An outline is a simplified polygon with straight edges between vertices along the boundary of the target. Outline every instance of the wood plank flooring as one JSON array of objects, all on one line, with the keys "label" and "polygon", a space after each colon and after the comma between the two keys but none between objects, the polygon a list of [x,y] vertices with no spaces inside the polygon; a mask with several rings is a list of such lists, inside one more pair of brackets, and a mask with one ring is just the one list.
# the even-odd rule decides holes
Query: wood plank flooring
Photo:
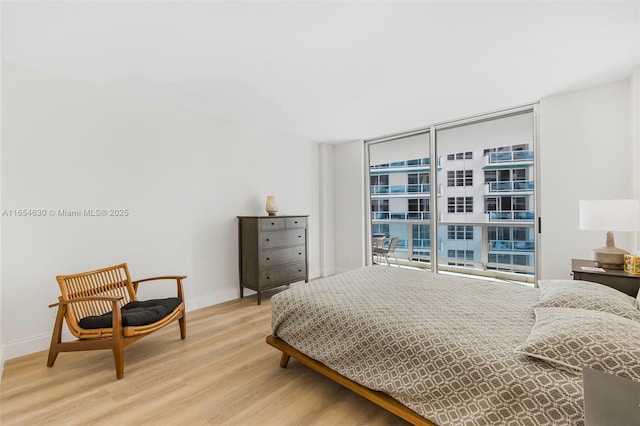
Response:
[{"label": "wood plank flooring", "polygon": [[257,306],[255,295],[187,313],[187,340],[180,340],[177,322],[125,348],[125,379],[116,381],[112,351],[62,352],[51,369],[46,367],[46,351],[6,361],[0,386],[0,422],[3,426],[18,425],[342,425],[403,425],[407,423],[292,359],[286,369],[279,368],[280,352],[265,343],[265,338],[270,332],[270,292],[263,296],[262,305]]}]

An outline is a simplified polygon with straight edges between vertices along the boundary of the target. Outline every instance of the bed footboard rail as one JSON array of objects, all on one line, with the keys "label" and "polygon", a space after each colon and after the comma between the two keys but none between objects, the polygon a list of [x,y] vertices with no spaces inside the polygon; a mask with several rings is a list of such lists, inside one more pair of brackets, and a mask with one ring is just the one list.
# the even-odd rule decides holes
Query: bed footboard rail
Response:
[{"label": "bed footboard rail", "polygon": [[426,426],[437,426],[436,424],[426,419],[383,392],[372,390],[357,383],[338,373],[321,363],[307,356],[277,337],[270,335],[266,337],[266,342],[282,352],[282,356],[280,362],[280,367],[286,368],[291,357],[305,365],[322,374],[328,378],[350,390],[374,403],[382,408],[415,425]]}]

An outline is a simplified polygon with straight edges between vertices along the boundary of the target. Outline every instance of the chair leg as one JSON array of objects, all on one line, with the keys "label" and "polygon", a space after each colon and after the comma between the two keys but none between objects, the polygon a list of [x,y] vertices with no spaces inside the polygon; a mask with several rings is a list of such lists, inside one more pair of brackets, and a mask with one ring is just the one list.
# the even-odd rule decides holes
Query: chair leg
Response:
[{"label": "chair leg", "polygon": [[[124,346],[125,345],[122,344],[114,346],[113,351],[114,358],[116,369],[116,375],[118,380],[123,378],[124,374]],[[122,341],[122,339],[114,339],[118,340]]]},{"label": "chair leg", "polygon": [[62,327],[66,310],[66,306],[59,306],[57,312],[52,335],[48,357],[47,364],[48,367],[52,367],[59,353],[59,346],[62,340]]},{"label": "chair leg", "polygon": [[117,379],[122,379],[124,375],[124,337],[123,335],[121,311],[114,300],[112,308],[112,348],[116,369],[116,373]]},{"label": "chair leg", "polygon": [[181,339],[183,340],[186,339],[186,314],[183,310],[182,316],[183,317],[178,320],[179,323]]}]

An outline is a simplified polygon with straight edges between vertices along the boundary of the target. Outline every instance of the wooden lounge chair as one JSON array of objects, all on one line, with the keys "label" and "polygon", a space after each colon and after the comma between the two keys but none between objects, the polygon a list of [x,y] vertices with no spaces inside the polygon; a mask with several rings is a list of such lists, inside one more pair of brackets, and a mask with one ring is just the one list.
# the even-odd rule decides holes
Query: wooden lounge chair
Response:
[{"label": "wooden lounge chair", "polygon": [[[124,347],[177,320],[179,324],[181,339],[186,339],[186,318],[183,297],[182,281],[187,276],[163,276],[131,281],[127,263],[101,269],[70,275],[61,275],[56,277],[61,291],[58,302],[48,307],[58,307],[48,358],[47,366],[51,368],[60,352],[104,349],[111,349],[114,356],[117,380],[124,377]],[[140,283],[155,280],[177,280],[177,297],[144,301],[137,301],[137,291]],[[62,342],[62,329],[65,318],[69,331],[78,339],[70,342]]]}]

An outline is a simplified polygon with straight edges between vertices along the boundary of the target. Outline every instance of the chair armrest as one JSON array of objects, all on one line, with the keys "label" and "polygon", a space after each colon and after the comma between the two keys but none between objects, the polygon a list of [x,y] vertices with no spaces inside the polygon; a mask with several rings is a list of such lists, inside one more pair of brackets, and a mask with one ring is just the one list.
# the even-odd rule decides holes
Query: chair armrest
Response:
[{"label": "chair armrest", "polygon": [[143,282],[153,281],[158,280],[176,280],[177,288],[177,296],[183,299],[183,295],[182,280],[188,278],[185,276],[159,276],[157,277],[153,277],[132,281],[132,283],[135,293],[137,294],[139,284]]},{"label": "chair armrest", "polygon": [[107,301],[116,302],[124,298],[124,296],[88,296],[90,297],[79,298],[71,300],[60,301],[60,302],[49,305],[49,308],[67,305],[78,302],[91,301]]},{"label": "chair armrest", "polygon": [[133,284],[137,284],[143,282],[157,280],[161,280],[174,279],[179,280],[188,278],[185,276],[159,276],[157,277],[152,277],[138,280],[132,281]]}]

